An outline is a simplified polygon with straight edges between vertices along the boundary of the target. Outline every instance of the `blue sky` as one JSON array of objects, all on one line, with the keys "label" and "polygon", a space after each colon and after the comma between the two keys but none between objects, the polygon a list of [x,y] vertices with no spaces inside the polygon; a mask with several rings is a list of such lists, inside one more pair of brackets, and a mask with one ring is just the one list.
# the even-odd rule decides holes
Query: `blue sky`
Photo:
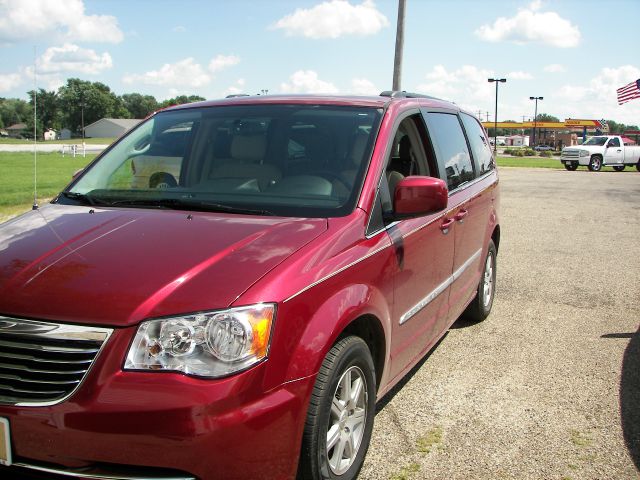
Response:
[{"label": "blue sky", "polygon": [[[180,94],[197,94],[217,99],[230,93],[257,93],[266,88],[271,93],[337,93],[376,94],[391,87],[397,10],[397,0],[349,0],[249,1],[235,0],[0,0],[0,96],[24,98],[33,85],[34,45],[38,88],[57,89],[69,76],[107,83],[117,94],[135,92],[152,94],[160,100]],[[493,120],[495,88],[485,80],[491,76],[507,77],[507,84],[500,84],[498,118],[517,120],[533,115],[534,105],[528,96],[544,96],[537,111],[564,118],[611,119],[619,122],[640,124],[640,99],[618,106],[614,90],[640,77],[639,39],[640,2],[635,0],[587,1],[536,1],[407,0],[402,89],[426,93],[453,101],[474,112],[488,112]]]}]

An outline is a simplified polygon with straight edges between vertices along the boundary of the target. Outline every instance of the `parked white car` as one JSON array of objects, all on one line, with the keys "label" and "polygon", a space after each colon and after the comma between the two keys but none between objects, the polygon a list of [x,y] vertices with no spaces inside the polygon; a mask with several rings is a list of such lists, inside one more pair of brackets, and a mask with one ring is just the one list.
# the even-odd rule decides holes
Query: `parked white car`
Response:
[{"label": "parked white car", "polygon": [[572,147],[567,147],[562,150],[561,161],[567,170],[574,171],[579,166],[587,166],[590,171],[600,171],[603,166],[612,166],[616,171],[620,171],[624,170],[625,166],[636,166],[637,171],[640,171],[640,146],[625,145],[621,136],[595,136],[589,138],[586,142],[581,145]]}]

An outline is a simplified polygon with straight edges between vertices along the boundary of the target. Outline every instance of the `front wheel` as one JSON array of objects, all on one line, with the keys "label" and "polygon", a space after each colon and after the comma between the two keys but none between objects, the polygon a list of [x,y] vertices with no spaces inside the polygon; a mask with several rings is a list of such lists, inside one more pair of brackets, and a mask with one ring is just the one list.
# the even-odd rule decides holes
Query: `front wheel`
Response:
[{"label": "front wheel", "polygon": [[613,166],[613,169],[617,172],[621,172],[625,169],[625,165],[620,165],[618,166]]},{"label": "front wheel", "polygon": [[576,163],[565,163],[564,166],[566,170],[570,171],[574,171],[578,168],[578,164]]},{"label": "front wheel", "polygon": [[601,170],[602,166],[602,157],[598,156],[599,155],[595,155],[591,157],[588,167],[589,170],[597,172]]},{"label": "front wheel", "polygon": [[373,360],[367,344],[359,337],[349,336],[336,343],[326,356],[319,371],[311,397],[304,431],[299,470],[300,478],[307,480],[336,479],[355,479],[360,470],[370,442],[375,410],[376,389]]},{"label": "front wheel", "polygon": [[487,318],[491,310],[495,294],[496,276],[497,268],[497,252],[494,242],[490,240],[486,257],[484,263],[483,272],[477,290],[476,295],[463,314],[467,319],[478,322]]}]

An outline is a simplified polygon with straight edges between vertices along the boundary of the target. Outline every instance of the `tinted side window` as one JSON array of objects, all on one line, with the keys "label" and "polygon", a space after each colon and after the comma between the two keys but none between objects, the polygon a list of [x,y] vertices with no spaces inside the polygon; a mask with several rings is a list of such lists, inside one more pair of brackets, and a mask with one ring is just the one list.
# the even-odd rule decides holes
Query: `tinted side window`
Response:
[{"label": "tinted side window", "polygon": [[478,175],[482,175],[487,172],[493,169],[494,165],[492,161],[492,155],[491,148],[485,134],[484,130],[475,118],[466,114],[460,114],[465,128],[470,145]]},{"label": "tinted side window", "polygon": [[610,139],[608,146],[613,147],[618,147],[620,146],[620,142],[618,138],[614,138]]},{"label": "tinted side window", "polygon": [[426,114],[426,121],[431,138],[433,142],[441,174],[445,172],[449,190],[453,190],[463,183],[474,179],[474,173],[471,159],[464,134],[457,115],[445,113],[435,113],[431,112]]}]

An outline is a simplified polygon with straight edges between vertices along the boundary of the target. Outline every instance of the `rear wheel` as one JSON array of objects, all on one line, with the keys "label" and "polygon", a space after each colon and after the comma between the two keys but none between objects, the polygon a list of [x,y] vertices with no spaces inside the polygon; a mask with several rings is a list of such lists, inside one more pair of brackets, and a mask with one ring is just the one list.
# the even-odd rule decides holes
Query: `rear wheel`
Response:
[{"label": "rear wheel", "polygon": [[464,316],[470,320],[478,322],[484,320],[489,314],[491,310],[495,294],[497,258],[497,253],[494,242],[490,240],[487,254],[485,258],[483,272],[478,286],[476,295],[465,311]]},{"label": "rear wheel", "polygon": [[574,171],[578,168],[578,164],[574,163],[565,163],[564,166],[566,170],[570,171]]},{"label": "rear wheel", "polygon": [[177,182],[175,178],[171,174],[164,172],[157,172],[150,176],[149,184],[149,188],[156,189],[163,189],[172,188],[177,186]]},{"label": "rear wheel", "polygon": [[602,166],[602,157],[598,155],[593,155],[590,160],[590,162],[588,166],[589,170],[597,172],[601,170]]},{"label": "rear wheel", "polygon": [[618,166],[613,166],[613,169],[618,172],[622,172],[625,168],[625,165],[620,165]]},{"label": "rear wheel", "polygon": [[375,405],[376,390],[373,361],[368,346],[360,337],[350,336],[341,340],[334,345],[325,358],[318,374],[311,398],[304,432],[299,469],[300,477],[306,480],[337,479],[354,479],[360,470],[369,445],[373,425]]}]

